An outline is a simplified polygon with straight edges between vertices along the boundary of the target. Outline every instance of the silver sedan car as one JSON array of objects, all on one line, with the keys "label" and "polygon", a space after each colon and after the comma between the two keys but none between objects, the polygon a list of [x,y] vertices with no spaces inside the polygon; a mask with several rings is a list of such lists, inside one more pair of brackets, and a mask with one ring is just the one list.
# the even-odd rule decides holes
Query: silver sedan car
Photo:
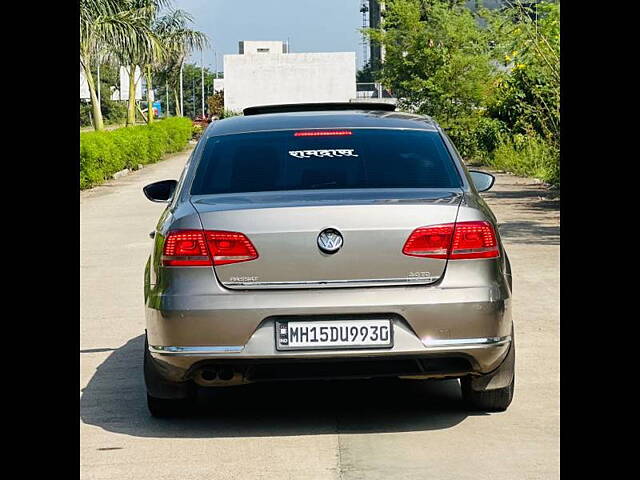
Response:
[{"label": "silver sedan car", "polygon": [[155,229],[153,247],[145,273],[146,337],[144,370],[150,413],[164,417],[184,410],[200,387],[227,387],[254,382],[311,379],[395,377],[411,379],[460,378],[463,398],[471,408],[489,411],[505,411],[513,398],[515,350],[511,308],[511,268],[492,213],[478,192],[490,189],[494,179],[488,173],[468,171],[450,139],[430,117],[397,112],[387,104],[313,104],[248,108],[244,115],[211,123],[200,139],[178,180],[165,180],[144,187],[149,200],[168,203]]}]

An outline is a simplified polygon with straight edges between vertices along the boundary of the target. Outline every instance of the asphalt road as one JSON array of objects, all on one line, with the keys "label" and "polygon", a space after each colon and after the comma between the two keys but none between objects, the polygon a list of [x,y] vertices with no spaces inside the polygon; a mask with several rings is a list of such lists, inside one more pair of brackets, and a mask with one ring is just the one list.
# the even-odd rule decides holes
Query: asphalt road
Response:
[{"label": "asphalt road", "polygon": [[252,385],[227,389],[218,396],[201,398],[199,410],[189,419],[155,420],[147,414],[142,373],[143,323],[143,269],[150,247],[149,236],[164,206],[147,201],[140,190],[147,182],[178,177],[187,157],[187,152],[81,194],[81,348],[80,353],[81,479],[334,479],[559,479],[559,201],[539,198],[548,193],[532,180],[499,174],[494,189],[485,196],[499,219],[502,235],[510,254],[514,276],[513,310],[518,347],[515,398],[506,413],[478,414],[463,409],[457,381],[402,381],[316,382],[281,385]]}]

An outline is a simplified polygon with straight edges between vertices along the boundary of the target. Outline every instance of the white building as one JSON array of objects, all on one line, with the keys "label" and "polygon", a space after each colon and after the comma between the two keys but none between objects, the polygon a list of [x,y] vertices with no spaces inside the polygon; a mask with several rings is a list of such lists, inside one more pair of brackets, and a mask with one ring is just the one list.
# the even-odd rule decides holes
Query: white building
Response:
[{"label": "white building", "polygon": [[281,41],[240,41],[238,54],[247,54],[270,53],[288,53],[288,48],[287,44]]},{"label": "white building", "polygon": [[251,42],[245,41],[241,43],[243,54],[224,56],[224,95],[225,109],[238,112],[249,106],[298,103],[337,102],[348,102],[356,98],[356,57],[354,52],[308,53],[279,53],[286,50],[286,45],[281,42]]},{"label": "white building", "polygon": [[224,90],[224,79],[219,79],[217,78],[213,80],[213,89],[216,93],[221,91]]},{"label": "white building", "polygon": [[84,73],[81,66],[80,68],[80,99],[89,99],[90,97],[90,93],[87,80]]},{"label": "white building", "polygon": [[[119,100],[128,101],[129,97],[129,77],[130,75],[128,67],[120,66],[120,89],[113,92],[112,96],[112,100]],[[145,79],[142,74],[140,67],[136,67],[134,77],[136,82],[135,99],[140,100],[142,99],[143,83],[145,83]]]}]

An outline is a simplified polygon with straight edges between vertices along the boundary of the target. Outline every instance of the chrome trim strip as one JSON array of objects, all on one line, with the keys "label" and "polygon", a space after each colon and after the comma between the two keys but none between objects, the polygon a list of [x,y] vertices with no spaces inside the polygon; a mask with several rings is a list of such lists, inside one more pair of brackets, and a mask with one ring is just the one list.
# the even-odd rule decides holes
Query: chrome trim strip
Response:
[{"label": "chrome trim strip", "polygon": [[511,342],[511,336],[495,337],[466,338],[454,339],[439,339],[423,338],[422,342],[426,347],[430,349],[468,347],[488,347],[501,346]]},{"label": "chrome trim strip", "polygon": [[244,348],[244,346],[162,346],[150,345],[148,350],[152,353],[170,356],[182,356],[203,355],[225,353],[240,353]]},{"label": "chrome trim strip", "polygon": [[[429,350],[437,350],[467,348],[475,348],[496,347],[505,345],[511,342],[511,336],[505,336],[501,337],[487,337],[473,338],[451,339],[434,339],[426,338],[422,339],[423,345]],[[159,346],[149,345],[149,351],[154,354],[166,356],[203,356],[215,354],[240,353],[244,350],[244,346]]]},{"label": "chrome trim strip", "polygon": [[280,287],[303,286],[347,285],[360,286],[372,284],[427,284],[436,282],[441,277],[422,277],[406,278],[372,279],[356,279],[334,280],[300,281],[261,282],[228,282],[222,281],[223,286],[239,286],[251,288],[260,287]]}]

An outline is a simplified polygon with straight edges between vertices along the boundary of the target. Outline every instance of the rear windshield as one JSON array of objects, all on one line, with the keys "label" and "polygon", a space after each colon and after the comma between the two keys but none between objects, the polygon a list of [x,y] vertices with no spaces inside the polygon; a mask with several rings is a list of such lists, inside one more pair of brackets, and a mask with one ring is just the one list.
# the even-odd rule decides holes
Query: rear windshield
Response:
[{"label": "rear windshield", "polygon": [[262,132],[211,137],[207,142],[192,185],[191,194],[196,195],[287,190],[385,188],[452,188],[461,186],[460,177],[438,132],[376,129],[354,129],[330,131],[292,131]]}]

